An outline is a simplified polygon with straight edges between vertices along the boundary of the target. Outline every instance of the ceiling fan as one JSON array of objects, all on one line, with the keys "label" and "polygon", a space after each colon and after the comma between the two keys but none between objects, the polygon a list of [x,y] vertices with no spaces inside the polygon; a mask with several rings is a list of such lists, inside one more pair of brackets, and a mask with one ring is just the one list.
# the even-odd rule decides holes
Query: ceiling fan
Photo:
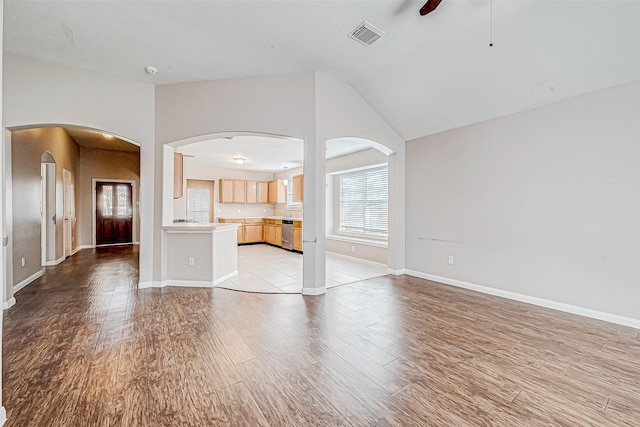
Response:
[{"label": "ceiling fan", "polygon": [[420,15],[424,16],[432,12],[438,7],[442,0],[428,0],[422,7],[419,11]]}]

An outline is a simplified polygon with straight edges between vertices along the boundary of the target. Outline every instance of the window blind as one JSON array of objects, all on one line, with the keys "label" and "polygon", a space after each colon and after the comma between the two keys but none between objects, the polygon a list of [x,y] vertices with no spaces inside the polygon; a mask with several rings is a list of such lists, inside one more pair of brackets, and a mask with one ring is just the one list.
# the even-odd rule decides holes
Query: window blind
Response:
[{"label": "window blind", "polygon": [[386,237],[388,233],[388,167],[386,166],[376,167],[343,174],[339,177],[340,189],[339,204],[340,216],[339,232],[370,235],[381,237]]},{"label": "window blind", "polygon": [[190,220],[202,223],[209,223],[210,194],[208,189],[202,188],[188,188],[187,193],[187,219]]}]

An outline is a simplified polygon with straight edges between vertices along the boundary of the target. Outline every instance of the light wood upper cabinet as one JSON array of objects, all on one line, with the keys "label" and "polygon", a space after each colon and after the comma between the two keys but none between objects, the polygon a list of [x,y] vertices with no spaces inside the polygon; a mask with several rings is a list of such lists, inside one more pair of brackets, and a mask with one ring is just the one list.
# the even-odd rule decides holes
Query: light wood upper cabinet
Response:
[{"label": "light wood upper cabinet", "polygon": [[293,188],[293,201],[296,202],[303,202],[304,186],[304,177],[301,173],[301,175],[297,175],[292,178]]},{"label": "light wood upper cabinet", "polygon": [[247,180],[246,183],[246,203],[256,203],[257,201],[257,181],[253,180]]},{"label": "light wood upper cabinet", "polygon": [[268,182],[266,181],[260,181],[258,182],[257,183],[257,203],[263,204],[267,204],[269,202],[268,197]]},{"label": "light wood upper cabinet", "polygon": [[234,180],[226,179],[220,179],[219,186],[219,203],[234,203],[233,195],[234,185]]},{"label": "light wood upper cabinet", "polygon": [[173,198],[176,199],[183,197],[184,193],[184,181],[183,158],[183,154],[179,153],[174,153],[174,193]]},{"label": "light wood upper cabinet", "polygon": [[268,186],[268,203],[273,204],[277,204],[286,203],[286,187],[284,184],[284,180],[280,179],[273,181],[269,181]]},{"label": "light wood upper cabinet", "polygon": [[233,203],[246,203],[246,180],[233,180]]}]

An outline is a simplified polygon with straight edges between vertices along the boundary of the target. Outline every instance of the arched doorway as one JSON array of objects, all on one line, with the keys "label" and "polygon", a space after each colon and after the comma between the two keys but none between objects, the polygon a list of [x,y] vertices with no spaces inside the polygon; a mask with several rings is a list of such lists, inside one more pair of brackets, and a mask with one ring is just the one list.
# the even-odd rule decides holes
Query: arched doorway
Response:
[{"label": "arched doorway", "polygon": [[[164,227],[189,222],[239,224],[237,232],[237,275],[220,282],[216,280],[210,286],[260,293],[302,293],[303,257],[302,239],[304,195],[303,190],[303,141],[298,138],[247,132],[229,132],[224,134],[206,135],[166,144],[164,161],[163,222]],[[189,285],[173,277],[165,277],[162,285],[184,286]],[[184,265],[186,270],[194,264]]]},{"label": "arched doorway", "polygon": [[5,149],[8,154],[5,165],[7,177],[5,185],[7,197],[6,212],[7,234],[10,242],[5,253],[7,269],[4,294],[6,308],[11,305],[14,293],[42,276],[42,266],[57,265],[81,249],[92,248],[92,177],[107,178],[119,178],[124,174],[139,186],[140,176],[139,148],[136,144],[105,132],[83,127],[64,125],[33,125],[10,129],[5,134]]},{"label": "arched doorway", "polygon": [[330,288],[388,274],[389,257],[389,241],[394,239],[394,225],[389,222],[390,196],[393,197],[394,188],[389,185],[390,181],[389,158],[394,152],[387,147],[369,139],[353,137],[341,137],[326,140],[326,238],[325,245],[326,267],[326,287]]}]

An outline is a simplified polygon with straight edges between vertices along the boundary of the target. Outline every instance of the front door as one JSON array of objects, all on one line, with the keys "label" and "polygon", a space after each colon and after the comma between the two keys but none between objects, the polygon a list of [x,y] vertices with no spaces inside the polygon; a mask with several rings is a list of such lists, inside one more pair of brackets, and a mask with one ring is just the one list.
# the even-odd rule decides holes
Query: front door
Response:
[{"label": "front door", "polygon": [[107,182],[96,182],[96,246],[104,245],[129,244],[133,243],[132,236],[132,187],[131,183]]}]

